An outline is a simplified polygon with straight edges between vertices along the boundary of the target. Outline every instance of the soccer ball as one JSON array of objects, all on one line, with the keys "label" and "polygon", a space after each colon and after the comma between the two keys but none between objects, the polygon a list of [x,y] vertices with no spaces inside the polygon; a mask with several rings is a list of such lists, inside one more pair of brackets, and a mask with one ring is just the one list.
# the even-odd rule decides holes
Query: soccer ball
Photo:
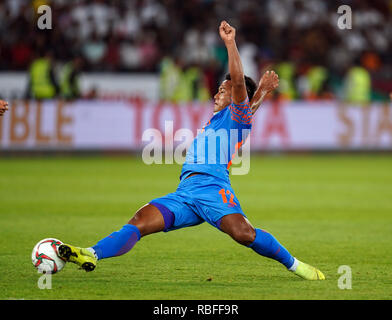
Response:
[{"label": "soccer ball", "polygon": [[33,249],[32,254],[32,262],[35,267],[42,273],[49,273],[53,274],[62,270],[66,263],[63,259],[58,256],[58,247],[63,243],[59,240],[54,238],[47,238],[38,242]]}]

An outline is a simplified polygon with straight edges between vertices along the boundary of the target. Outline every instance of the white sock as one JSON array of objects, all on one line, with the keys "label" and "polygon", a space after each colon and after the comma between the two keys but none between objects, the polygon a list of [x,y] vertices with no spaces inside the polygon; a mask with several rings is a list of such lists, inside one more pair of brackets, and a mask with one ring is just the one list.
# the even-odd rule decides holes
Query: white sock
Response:
[{"label": "white sock", "polygon": [[91,247],[85,249],[87,250],[94,254],[95,258],[98,259],[98,257],[95,250]]},{"label": "white sock", "polygon": [[287,270],[294,272],[295,272],[298,266],[299,262],[294,256],[294,262],[292,266]]}]

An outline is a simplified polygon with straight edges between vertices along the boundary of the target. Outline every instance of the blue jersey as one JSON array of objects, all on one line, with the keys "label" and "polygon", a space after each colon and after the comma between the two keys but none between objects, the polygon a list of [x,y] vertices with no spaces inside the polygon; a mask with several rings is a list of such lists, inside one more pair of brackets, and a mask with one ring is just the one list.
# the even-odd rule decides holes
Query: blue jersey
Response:
[{"label": "blue jersey", "polygon": [[205,173],[225,180],[229,180],[229,170],[233,158],[250,133],[252,125],[252,114],[248,97],[245,101],[239,104],[232,103],[213,116],[198,134],[187,151],[185,162],[183,165],[180,179],[181,181],[192,173]]}]

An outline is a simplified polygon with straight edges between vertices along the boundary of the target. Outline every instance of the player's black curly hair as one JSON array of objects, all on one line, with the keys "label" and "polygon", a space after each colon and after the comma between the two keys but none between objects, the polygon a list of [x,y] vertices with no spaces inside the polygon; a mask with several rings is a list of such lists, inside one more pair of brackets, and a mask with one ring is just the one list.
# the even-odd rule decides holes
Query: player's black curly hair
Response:
[{"label": "player's black curly hair", "polygon": [[[245,75],[244,77],[247,93],[250,102],[252,99],[257,88],[257,86],[253,79]],[[225,75],[225,80],[231,80],[231,77],[229,73]]]}]

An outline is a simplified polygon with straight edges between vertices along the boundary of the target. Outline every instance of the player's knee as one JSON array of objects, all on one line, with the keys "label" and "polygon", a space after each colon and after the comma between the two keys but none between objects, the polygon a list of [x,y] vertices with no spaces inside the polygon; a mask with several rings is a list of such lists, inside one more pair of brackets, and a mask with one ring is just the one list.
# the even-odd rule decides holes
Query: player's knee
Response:
[{"label": "player's knee", "polygon": [[142,237],[148,234],[148,230],[149,220],[144,213],[145,210],[143,209],[146,207],[141,207],[128,222],[128,224],[130,224],[136,226],[139,230]]},{"label": "player's knee", "polygon": [[145,226],[146,224],[141,217],[139,213],[139,211],[137,211],[133,217],[128,221],[128,225],[129,224],[136,226],[139,230],[141,234],[141,236],[144,236],[145,234]]},{"label": "player's knee", "polygon": [[231,235],[234,240],[240,244],[246,246],[248,246],[254,242],[256,234],[254,229],[249,227],[245,228],[238,228],[237,230],[233,231]]},{"label": "player's knee", "polygon": [[140,231],[141,237],[164,230],[164,221],[162,216],[156,208],[148,204],[138,210],[132,218],[127,223],[137,227]]}]

